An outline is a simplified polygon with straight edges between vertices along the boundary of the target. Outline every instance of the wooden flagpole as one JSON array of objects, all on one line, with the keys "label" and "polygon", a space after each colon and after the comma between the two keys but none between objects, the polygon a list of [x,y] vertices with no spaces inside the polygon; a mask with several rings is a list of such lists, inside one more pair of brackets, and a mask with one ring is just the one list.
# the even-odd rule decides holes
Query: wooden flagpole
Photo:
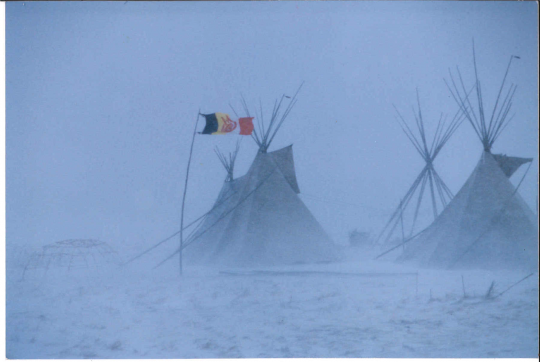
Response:
[{"label": "wooden flagpole", "polygon": [[193,149],[195,137],[197,129],[198,122],[200,115],[200,108],[196,119],[195,128],[193,134],[190,151],[186,174],[184,189],[182,201],[181,212],[180,235],[180,242],[179,265],[179,271],[181,276],[183,273],[183,251],[182,253],[183,245],[183,235],[184,211],[185,201],[188,183],[188,179]]}]

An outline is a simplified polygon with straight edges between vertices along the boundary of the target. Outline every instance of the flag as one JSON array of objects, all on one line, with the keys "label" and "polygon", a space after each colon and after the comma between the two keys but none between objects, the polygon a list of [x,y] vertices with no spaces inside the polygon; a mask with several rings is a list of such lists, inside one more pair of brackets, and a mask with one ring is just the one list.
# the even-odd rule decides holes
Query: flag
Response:
[{"label": "flag", "polygon": [[215,113],[211,114],[203,115],[206,120],[206,125],[201,134],[225,134],[233,131],[237,127],[237,123],[231,120],[228,114],[222,113]]},{"label": "flag", "polygon": [[253,130],[254,130],[253,119],[255,117],[245,117],[243,118],[239,118],[240,131],[239,135],[251,135]]},{"label": "flag", "polygon": [[206,119],[206,125],[201,134],[218,135],[227,134],[237,130],[238,123],[240,125],[239,134],[242,135],[251,135],[254,128],[252,120],[253,120],[253,117],[248,117],[240,118],[238,122],[231,120],[228,114],[222,113],[214,113],[212,114],[201,114]]}]

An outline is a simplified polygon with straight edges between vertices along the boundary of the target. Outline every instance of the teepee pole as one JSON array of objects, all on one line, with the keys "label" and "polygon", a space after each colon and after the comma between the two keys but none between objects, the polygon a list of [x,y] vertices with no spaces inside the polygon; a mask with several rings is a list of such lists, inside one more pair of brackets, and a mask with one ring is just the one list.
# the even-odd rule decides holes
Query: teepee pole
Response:
[{"label": "teepee pole", "polygon": [[503,80],[501,84],[494,108],[490,119],[489,124],[488,134],[491,134],[491,130],[493,123],[494,116],[498,106],[502,91],[504,87],[507,76],[508,75],[511,64],[514,57],[514,55],[511,55],[510,58]]},{"label": "teepee pole", "polygon": [[444,182],[435,169],[433,169],[434,174],[436,178],[437,178],[440,185],[441,185],[444,192],[449,199],[450,200],[454,197],[453,193],[451,191],[448,187]]},{"label": "teepee pole", "polygon": [[[414,215],[413,221],[410,232],[410,235],[412,235],[417,219],[419,211],[422,201],[428,176],[424,173],[421,186]],[[427,174],[427,169],[426,172]]]},{"label": "teepee pole", "polygon": [[195,138],[198,122],[200,115],[200,108],[196,118],[196,120],[191,145],[187,168],[185,181],[182,201],[181,212],[180,233],[179,231],[180,236],[179,269],[179,274],[182,275],[183,273],[183,255],[182,251],[183,247],[183,232],[185,200],[186,196],[190,166]]},{"label": "teepee pole", "polygon": [[442,205],[442,209],[446,208],[447,203],[445,195],[442,187],[433,169],[432,172],[432,174],[437,191]]},{"label": "teepee pole", "polygon": [[434,217],[435,220],[437,218],[438,212],[436,204],[436,199],[434,191],[433,178],[431,170],[433,170],[430,168],[427,173],[429,182],[431,197],[432,201],[432,205]]},{"label": "teepee pole", "polygon": [[259,107],[260,116],[260,120],[261,121],[257,122],[257,126],[258,125],[260,129],[260,133],[262,134],[265,132],[263,131],[265,128],[264,119],[263,115],[264,115],[262,104],[262,100],[260,99],[259,98],[259,103],[260,109]]},{"label": "teepee pole", "polygon": [[392,225],[391,229],[386,235],[386,239],[384,239],[384,242],[388,241],[399,222],[399,213],[401,208],[406,209],[408,205],[418,186],[422,180],[426,171],[426,167],[425,167],[417,177],[403,198],[400,204],[393,212],[390,218],[376,239],[374,243],[378,243],[385,234],[390,226]]},{"label": "teepee pole", "polygon": [[481,85],[478,76],[477,66],[476,59],[474,43],[474,38],[473,41],[473,60],[475,76],[475,80],[477,95],[478,106],[481,130],[484,142],[487,141],[487,131],[486,127],[484,109],[483,104],[484,104],[482,96]]},{"label": "teepee pole", "polygon": [[[159,246],[175,237],[181,233],[178,231],[163,239],[149,248],[127,261],[122,265],[126,265],[141,257]],[[214,205],[211,209],[184,227],[184,230],[188,229],[191,226],[195,224],[203,219],[218,207],[225,203],[228,200],[238,192],[234,191],[225,198],[219,202]]]},{"label": "teepee pole", "polygon": [[[476,116],[476,114],[469,97],[462,96],[451,72],[449,70],[450,77],[454,90],[449,86],[448,82],[445,81],[450,92],[453,97],[464,113],[467,119],[473,128],[478,137],[482,141],[481,131],[479,127],[479,122]],[[462,77],[458,67],[457,69],[457,74],[459,78],[460,84],[462,88],[464,93],[466,93],[466,91]],[[473,89],[476,88],[476,83],[475,83]]]},{"label": "teepee pole", "polygon": [[[400,209],[400,222],[401,226],[402,240],[402,244],[405,240],[405,235],[403,219],[403,209],[402,205],[403,205],[402,199],[400,202],[401,211]],[[405,248],[404,243],[403,245],[403,251]]]}]

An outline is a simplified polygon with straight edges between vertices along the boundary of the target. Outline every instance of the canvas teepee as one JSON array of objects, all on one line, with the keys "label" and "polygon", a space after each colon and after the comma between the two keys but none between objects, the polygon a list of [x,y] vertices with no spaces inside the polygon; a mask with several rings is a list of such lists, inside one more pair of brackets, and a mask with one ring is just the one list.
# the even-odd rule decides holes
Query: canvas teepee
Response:
[{"label": "canvas teepee", "polygon": [[425,165],[406,193],[375,241],[384,245],[396,231],[401,232],[401,238],[405,239],[404,215],[411,204],[416,204],[412,218],[411,226],[407,231],[407,237],[411,236],[415,230],[418,214],[426,193],[431,199],[431,206],[434,220],[438,215],[440,210],[444,209],[453,196],[450,190],[439,175],[434,166],[434,161],[442,149],[460,125],[464,119],[463,112],[459,109],[450,122],[441,114],[432,139],[428,140],[420,104],[419,94],[417,90],[417,99],[418,109],[414,111],[414,116],[417,133],[413,132],[414,127],[410,127],[396,107],[397,120],[403,131],[425,162]]},{"label": "canvas teepee", "polygon": [[227,157],[216,148],[215,151],[220,161],[227,172],[227,175],[219,194],[211,210],[204,218],[201,223],[187,239],[187,245],[191,244],[190,248],[185,252],[186,258],[192,262],[197,263],[203,263],[207,260],[207,256],[212,255],[215,244],[213,240],[219,239],[223,233],[223,229],[219,227],[214,227],[215,224],[225,222],[221,219],[225,219],[239,202],[241,198],[240,190],[243,188],[245,176],[234,179],[234,165],[239,149],[239,143],[237,143],[235,150]]},{"label": "canvas teepee", "polygon": [[237,155],[238,155],[240,145],[240,141],[236,142],[236,147],[234,151],[229,153],[228,157],[221,152],[216,146],[215,150],[214,150],[218,158],[227,172],[227,176],[226,177],[225,182],[229,182],[234,180],[234,167]]},{"label": "canvas teepee", "polygon": [[326,262],[336,260],[336,250],[331,240],[317,221],[298,196],[300,191],[297,183],[293,158],[292,145],[269,153],[268,148],[296,101],[296,94],[282,114],[280,110],[285,97],[275,104],[269,124],[265,127],[261,113],[257,130],[253,134],[253,138],[260,148],[247,174],[233,181],[228,187],[232,190],[234,195],[224,202],[220,211],[216,210],[213,220],[205,221],[186,245],[185,257],[189,261],[234,266],[263,266],[285,264]]},{"label": "canvas teepee", "polygon": [[491,149],[495,141],[509,121],[508,115],[510,110],[515,89],[514,85],[510,86],[502,102],[500,102],[506,79],[513,57],[509,63],[491,116],[487,118],[484,112],[481,87],[476,68],[476,59],[474,59],[478,110],[474,110],[471,102],[464,94],[462,78],[458,70],[460,85],[450,73],[452,84],[449,89],[482,143],[483,151],[478,164],[462,188],[432,225],[409,243],[410,245],[397,261],[411,262],[428,267],[450,268],[517,269],[536,270],[537,264],[538,239],[536,217],[518,193],[509,178],[521,164],[533,161],[528,159],[491,154]]}]

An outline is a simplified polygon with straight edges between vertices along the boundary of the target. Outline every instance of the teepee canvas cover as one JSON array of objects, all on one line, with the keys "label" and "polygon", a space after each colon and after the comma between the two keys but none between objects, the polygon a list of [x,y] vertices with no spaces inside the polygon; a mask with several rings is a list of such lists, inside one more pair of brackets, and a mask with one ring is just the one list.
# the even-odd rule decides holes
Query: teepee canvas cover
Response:
[{"label": "teepee canvas cover", "polygon": [[299,190],[296,178],[292,150],[292,145],[273,152],[259,152],[246,175],[234,181],[228,188],[239,190],[221,205],[224,205],[212,215],[213,220],[206,220],[193,239],[193,245],[186,249],[186,259],[195,262],[241,266],[267,265],[322,262],[336,260],[336,253],[331,240],[298,196]]},{"label": "teepee canvas cover", "polygon": [[229,181],[225,181],[215,203],[201,225],[194,234],[191,243],[188,239],[188,247],[185,252],[185,255],[188,260],[199,263],[207,261],[209,255],[213,254],[216,245],[215,240],[219,240],[223,234],[223,230],[222,225],[230,219],[230,212],[241,199],[241,191],[244,185],[245,176]]},{"label": "teepee canvas cover", "polygon": [[410,243],[397,261],[412,261],[424,266],[450,268],[476,268],[493,269],[502,268],[509,269],[514,268],[535,269],[537,265],[537,224],[535,216],[517,192],[498,162],[502,157],[484,151],[474,171],[456,196],[431,226]]}]

